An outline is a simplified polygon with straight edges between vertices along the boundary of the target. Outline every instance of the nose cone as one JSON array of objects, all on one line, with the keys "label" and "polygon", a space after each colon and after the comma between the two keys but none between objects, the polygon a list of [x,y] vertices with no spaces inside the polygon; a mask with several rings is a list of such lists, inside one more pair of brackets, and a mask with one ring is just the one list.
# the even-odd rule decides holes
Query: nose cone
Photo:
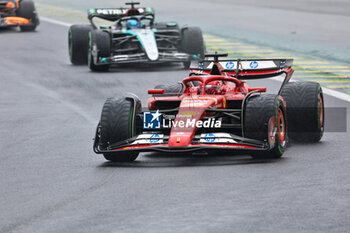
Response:
[{"label": "nose cone", "polygon": [[175,132],[173,133],[172,133],[169,139],[168,144],[169,147],[183,147],[187,146],[191,144],[192,138],[193,137],[192,132]]},{"label": "nose cone", "polygon": [[144,29],[140,30],[137,30],[137,34],[136,32],[137,37],[141,44],[147,56],[150,61],[157,61],[159,57],[159,53],[157,43],[153,31],[149,29]]},{"label": "nose cone", "polygon": [[181,103],[179,111],[173,123],[169,138],[168,145],[170,147],[181,147],[190,146],[192,139],[195,134],[197,127],[197,121],[201,120],[204,114],[206,109],[210,106],[215,106],[216,101],[211,98],[203,98],[200,97],[196,98],[184,98]]}]

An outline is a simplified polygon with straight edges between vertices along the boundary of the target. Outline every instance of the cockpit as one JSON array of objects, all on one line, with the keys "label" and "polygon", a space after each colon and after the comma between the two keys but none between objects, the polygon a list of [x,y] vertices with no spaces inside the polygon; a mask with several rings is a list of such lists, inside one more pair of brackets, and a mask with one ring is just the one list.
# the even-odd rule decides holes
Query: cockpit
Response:
[{"label": "cockpit", "polygon": [[153,24],[154,20],[153,16],[149,15],[148,16],[140,15],[138,16],[132,16],[124,17],[120,19],[115,23],[115,27],[121,29],[131,29],[146,28],[150,28]]}]

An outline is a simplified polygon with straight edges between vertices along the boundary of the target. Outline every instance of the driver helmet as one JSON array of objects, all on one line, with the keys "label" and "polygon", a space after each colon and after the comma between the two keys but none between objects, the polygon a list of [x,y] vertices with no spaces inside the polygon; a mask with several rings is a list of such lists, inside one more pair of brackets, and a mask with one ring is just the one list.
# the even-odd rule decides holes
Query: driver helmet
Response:
[{"label": "driver helmet", "polygon": [[134,28],[139,26],[139,25],[138,21],[134,19],[131,19],[127,21],[127,27],[130,28]]},{"label": "driver helmet", "polygon": [[210,82],[210,83],[206,85],[205,89],[206,93],[208,90],[216,90],[214,91],[219,92],[221,88],[222,84],[222,82],[220,81],[214,81]]}]

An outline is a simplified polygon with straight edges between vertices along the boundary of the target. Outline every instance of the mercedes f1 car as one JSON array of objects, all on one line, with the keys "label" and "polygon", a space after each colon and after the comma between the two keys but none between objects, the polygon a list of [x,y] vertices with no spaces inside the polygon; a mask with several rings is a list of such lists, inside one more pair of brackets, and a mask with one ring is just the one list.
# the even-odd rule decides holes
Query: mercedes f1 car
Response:
[{"label": "mercedes f1 car", "polygon": [[33,1],[29,0],[0,0],[0,28],[15,27],[19,26],[22,31],[34,31],[39,24],[38,16]]},{"label": "mercedes f1 car", "polygon": [[[201,62],[192,62],[190,75],[177,85],[165,86],[161,85],[147,91],[152,95],[148,100],[148,110],[143,112],[140,100],[134,95],[127,96],[122,98],[109,98],[104,104],[100,121],[97,127],[94,145],[94,151],[103,155],[109,161],[134,161],[140,152],[153,151],[174,153],[202,151],[235,151],[249,154],[254,158],[264,159],[281,157],[285,150],[289,139],[306,142],[318,142],[322,137],[324,130],[324,103],[321,85],[314,82],[289,82],[293,74],[292,59],[252,60],[218,60],[222,56],[227,56],[227,54],[207,54],[207,59]],[[266,94],[266,87],[249,87],[245,80],[273,77],[286,75],[278,94]]]},{"label": "mercedes f1 car", "polygon": [[[69,51],[71,63],[77,65],[87,64],[92,71],[106,71],[114,64],[151,63],[181,62],[188,68],[191,61],[203,57],[205,49],[201,29],[197,27],[184,27],[180,29],[177,23],[173,22],[166,22],[154,23],[154,10],[151,8],[135,8],[136,2],[125,3],[132,6],[130,9],[126,8],[115,8],[109,9],[101,8],[88,10],[88,18],[91,25],[74,25],[69,28]],[[103,25],[97,26],[95,20],[104,20],[112,25]]]}]

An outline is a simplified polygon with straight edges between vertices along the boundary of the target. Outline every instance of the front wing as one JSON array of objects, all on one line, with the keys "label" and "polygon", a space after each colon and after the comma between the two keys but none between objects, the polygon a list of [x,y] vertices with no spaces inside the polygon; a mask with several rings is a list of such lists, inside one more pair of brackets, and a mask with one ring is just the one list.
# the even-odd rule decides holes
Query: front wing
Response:
[{"label": "front wing", "polygon": [[9,27],[24,26],[30,26],[35,24],[28,19],[20,17],[10,16],[8,17],[0,18],[0,27]]},{"label": "front wing", "polygon": [[218,151],[266,151],[271,149],[274,145],[269,145],[268,143],[246,138],[227,133],[217,133],[196,135],[193,139],[191,144],[185,147],[174,147],[168,146],[168,142],[169,136],[165,136],[160,134],[142,134],[124,141],[111,145],[104,149],[99,146],[99,137],[97,131],[94,146],[94,152],[98,154],[114,153],[119,152],[130,152],[134,151],[143,152],[163,152],[174,153],[204,151],[209,151],[213,150]]},{"label": "front wing", "polygon": [[168,53],[162,52],[164,53],[159,53],[159,57],[156,61],[152,61],[148,59],[146,53],[141,53],[126,55],[117,55],[109,57],[99,57],[97,61],[95,61],[95,65],[117,64],[136,63],[145,63],[152,64],[156,63],[175,62],[185,62],[190,61],[190,55],[185,53]]}]

